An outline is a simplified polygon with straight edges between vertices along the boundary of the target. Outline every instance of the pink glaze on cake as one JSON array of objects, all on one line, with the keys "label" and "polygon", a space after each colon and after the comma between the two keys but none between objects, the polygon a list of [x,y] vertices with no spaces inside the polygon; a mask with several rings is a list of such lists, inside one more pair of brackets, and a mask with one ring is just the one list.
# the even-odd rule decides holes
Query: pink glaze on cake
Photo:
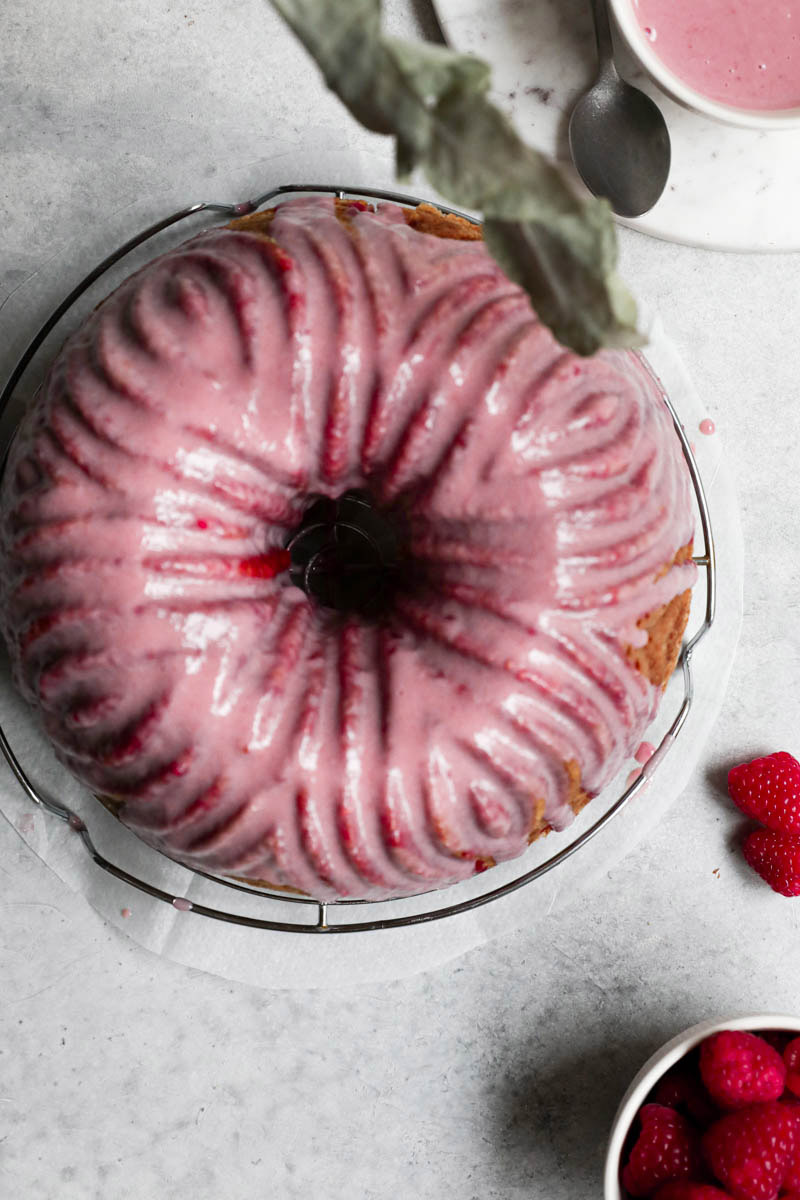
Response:
[{"label": "pink glaze on cake", "polygon": [[650,741],[643,741],[636,750],[634,757],[641,764],[646,764],[655,752],[655,747]]},{"label": "pink glaze on cake", "polygon": [[[412,230],[394,205],[350,213],[349,231],[324,198],[283,203],[270,227],[275,242],[248,232],[215,228],[155,261],[125,282],[66,343],[18,434],[5,475],[1,556],[3,618],[15,674],[66,765],[93,790],[118,802],[121,819],[154,846],[207,871],[264,879],[321,897],[400,895],[443,885],[524,850],[543,801],[546,821],[558,830],[572,821],[566,763],[577,763],[583,790],[594,795],[633,754],[658,706],[661,691],[632,666],[626,650],[647,640],[637,621],[692,585],[695,565],[668,566],[694,533],[689,478],[659,387],[637,355],[607,352],[585,361],[561,349],[480,243],[438,239]],[[407,536],[407,567],[389,613],[375,624],[320,608],[274,566],[313,493],[338,496],[349,487],[365,487]]]},{"label": "pink glaze on cake", "polygon": [[689,86],[710,99],[742,109],[763,110],[791,109],[800,106],[800,0],[632,0],[640,26],[662,62]]}]

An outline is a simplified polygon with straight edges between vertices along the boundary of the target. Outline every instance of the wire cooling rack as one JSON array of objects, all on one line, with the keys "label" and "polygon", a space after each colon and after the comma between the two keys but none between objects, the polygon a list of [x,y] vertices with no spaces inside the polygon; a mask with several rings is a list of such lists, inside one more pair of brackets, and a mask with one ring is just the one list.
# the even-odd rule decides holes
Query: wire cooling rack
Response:
[{"label": "wire cooling rack", "polygon": [[[497,886],[491,887],[491,871],[481,877],[487,889],[441,907],[403,913],[402,909],[420,896],[382,901],[354,900],[327,901],[255,887],[197,870],[189,871],[221,888],[292,907],[296,915],[310,919],[282,921],[235,912],[191,901],[153,885],[107,859],[96,847],[86,821],[66,804],[43,792],[31,779],[15,753],[0,723],[0,748],[20,786],[34,805],[68,824],[78,836],[86,852],[98,867],[133,887],[176,908],[221,921],[265,930],[323,935],[364,932],[399,928],[436,921],[475,909],[514,892],[559,866],[593,839],[649,781],[684,726],[694,699],[693,652],[713,624],[716,606],[716,565],[713,535],[706,497],[691,447],[675,408],[665,397],[692,481],[703,541],[702,553],[694,555],[694,562],[705,575],[705,608],[700,626],[683,645],[676,669],[682,678],[683,692],[673,719],[652,757],[639,774],[593,823],[566,843],[564,834],[558,834],[558,848],[550,857]],[[18,386],[46,339],[85,292],[114,266],[137,248],[166,230],[199,214],[216,215],[230,219],[251,213],[292,194],[324,193],[336,197],[372,201],[385,200],[414,207],[421,202],[418,198],[391,191],[309,184],[279,186],[250,201],[233,204],[200,202],[174,212],[144,229],[106,257],[73,288],[39,329],[11,373],[0,395],[0,420],[4,416]],[[353,921],[339,919],[356,907],[367,919]],[[466,881],[429,895],[440,897],[464,888]],[[393,915],[369,918],[368,913],[388,906]],[[472,220],[471,216],[439,204],[440,210]],[[0,468],[0,480],[5,469],[7,449]],[[220,891],[220,906],[226,893]]]}]

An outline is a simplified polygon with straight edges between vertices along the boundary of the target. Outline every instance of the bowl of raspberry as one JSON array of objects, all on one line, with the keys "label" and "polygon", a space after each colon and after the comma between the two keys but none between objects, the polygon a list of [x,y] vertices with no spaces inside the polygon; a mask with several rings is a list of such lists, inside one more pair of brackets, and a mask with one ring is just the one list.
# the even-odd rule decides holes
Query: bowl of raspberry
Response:
[{"label": "bowl of raspberry", "polygon": [[696,1024],[668,1042],[647,1061],[631,1083],[614,1118],[607,1151],[604,1179],[604,1200],[630,1200],[646,1196],[658,1200],[800,1200],[800,1016],[749,1014]]}]

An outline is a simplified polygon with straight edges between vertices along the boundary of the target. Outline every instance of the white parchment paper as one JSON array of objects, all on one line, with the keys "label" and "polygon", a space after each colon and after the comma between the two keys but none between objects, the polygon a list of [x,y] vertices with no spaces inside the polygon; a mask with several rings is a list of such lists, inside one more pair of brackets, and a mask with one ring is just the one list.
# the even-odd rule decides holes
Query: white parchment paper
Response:
[{"label": "white parchment paper", "polygon": [[[646,784],[611,822],[573,856],[517,892],[467,913],[408,928],[323,936],[261,930],[216,921],[194,911],[182,911],[105,872],[93,862],[79,834],[29,800],[4,764],[0,768],[0,812],[44,863],[100,913],[145,948],[173,960],[233,980],[268,988],[329,988],[405,977],[439,965],[503,932],[534,925],[556,909],[587,894],[594,883],[654,828],[687,783],[722,701],[741,625],[743,554],[736,498],[718,436],[699,432],[705,413],[686,371],[656,316],[649,321],[651,342],[646,355],[662,381],[694,445],[711,512],[718,564],[718,605],[715,623],[694,654],[695,698],[677,742],[646,768]],[[57,763],[39,729],[11,686],[5,661],[0,670],[0,717],[12,747],[38,788],[68,805],[85,820],[97,849],[111,862],[166,892],[209,907],[286,922],[309,921],[312,912],[284,901],[239,894],[177,866],[149,849],[116,821]],[[401,902],[403,913],[444,907],[497,886],[542,862],[580,831],[591,826],[625,788],[627,773],[638,766],[633,760],[616,781],[584,810],[569,832],[539,840],[517,863],[503,864],[487,874],[431,896]],[[648,740],[658,745],[684,697],[680,674],[672,680]],[[342,917],[354,921],[399,916],[398,903],[348,906]],[[689,633],[699,626],[706,600],[702,572],[693,603]],[[351,164],[349,172],[326,170],[332,181],[366,182],[363,164]],[[285,178],[300,181],[304,164],[295,161]]]}]

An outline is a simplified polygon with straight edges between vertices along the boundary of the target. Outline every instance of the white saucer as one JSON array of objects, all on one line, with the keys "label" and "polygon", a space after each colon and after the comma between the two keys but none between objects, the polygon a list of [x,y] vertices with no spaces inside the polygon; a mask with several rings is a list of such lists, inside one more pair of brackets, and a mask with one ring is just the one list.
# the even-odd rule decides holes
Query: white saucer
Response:
[{"label": "white saucer", "polygon": [[[711,248],[745,251],[787,251],[800,249],[800,219],[797,199],[800,194],[800,130],[765,132],[728,127],[702,118],[676,105],[630,63],[620,47],[618,62],[623,75],[656,99],[664,114],[672,137],[673,159],[669,184],[659,203],[645,217],[622,223],[663,239]],[[493,69],[494,97],[511,116],[527,142],[564,163],[568,163],[567,118],[578,96],[594,78],[596,59],[590,7],[586,0],[433,0],[450,45],[488,60]]]}]

